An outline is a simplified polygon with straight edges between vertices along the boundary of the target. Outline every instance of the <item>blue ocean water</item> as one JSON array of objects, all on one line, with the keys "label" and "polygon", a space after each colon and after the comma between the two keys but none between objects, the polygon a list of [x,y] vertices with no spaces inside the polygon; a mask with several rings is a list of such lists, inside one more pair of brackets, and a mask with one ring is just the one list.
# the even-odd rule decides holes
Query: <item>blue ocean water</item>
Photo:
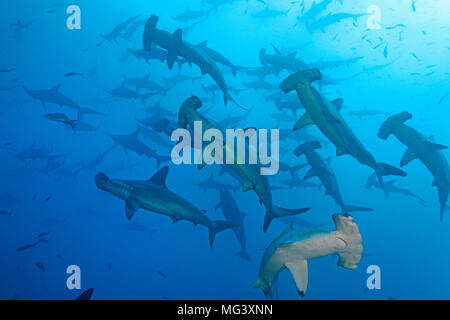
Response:
[{"label": "blue ocean water", "polygon": [[[449,2],[444,0],[360,1],[332,0],[309,21],[300,19],[321,2],[305,1],[153,1],[135,0],[120,3],[106,0],[65,2],[20,0],[1,2],[0,93],[0,174],[0,211],[8,214],[0,214],[0,299],[75,299],[84,289],[95,288],[93,299],[265,299],[261,289],[251,288],[257,278],[264,250],[288,225],[275,219],[267,232],[262,232],[265,210],[254,192],[230,191],[244,217],[247,249],[251,262],[235,255],[242,250],[233,232],[227,230],[217,235],[212,250],[209,246],[207,228],[187,221],[174,223],[164,216],[139,209],[130,223],[126,218],[124,201],[98,189],[93,177],[101,171],[113,179],[147,180],[158,171],[156,160],[117,147],[109,151],[94,170],[84,166],[115,144],[109,135],[131,134],[136,131],[137,120],[149,117],[148,110],[158,104],[176,116],[184,100],[196,94],[205,103],[199,112],[218,122],[247,113],[230,101],[225,106],[221,90],[210,96],[203,88],[215,83],[208,75],[201,75],[199,67],[185,63],[180,70],[176,64],[171,71],[165,62],[138,60],[126,50],[141,50],[144,25],[140,24],[128,40],[118,36],[116,42],[101,38],[130,17],[145,21],[152,13],[159,16],[158,28],[172,33],[179,28],[185,28],[182,39],[196,44],[206,40],[209,47],[221,53],[236,65],[252,68],[261,67],[260,50],[265,47],[267,54],[286,56],[293,53],[308,66],[319,68],[329,62],[334,65],[320,71],[331,84],[316,87],[326,99],[344,98],[341,115],[376,159],[398,167],[406,147],[392,136],[386,142],[376,136],[386,117],[402,111],[409,111],[414,117],[406,123],[439,144],[448,145],[449,72],[450,62]],[[424,200],[392,192],[387,198],[381,189],[366,189],[366,180],[374,172],[348,155],[337,157],[332,143],[325,143],[318,151],[323,158],[330,157],[345,202],[373,208],[373,212],[352,212],[363,238],[363,255],[356,271],[338,267],[336,255],[310,260],[307,299],[447,299],[450,294],[449,218],[439,219],[440,206],[432,175],[418,159],[403,167],[408,177],[385,177],[386,181],[395,180],[396,186],[409,190]],[[228,69],[218,64],[228,86],[243,90],[231,94],[239,104],[251,110],[243,120],[228,127],[290,130],[305,110],[280,111],[266,95],[283,92],[277,87],[292,71],[282,70],[265,78],[276,90],[254,90],[246,86],[257,79],[242,70],[234,77]],[[168,160],[167,187],[205,212],[212,220],[223,219],[222,211],[214,209],[219,201],[219,191],[196,186],[213,175],[215,180],[235,186],[237,182],[229,175],[219,175],[220,166],[175,165]],[[331,216],[341,210],[322,187],[288,187],[289,172],[281,172],[270,179],[274,204],[288,208],[312,208],[299,217],[323,230],[335,230]],[[78,110],[49,103],[44,108],[40,101],[31,98],[24,89],[48,89],[60,84],[59,91],[82,107],[101,114],[84,114],[81,124],[73,129],[66,124],[50,121],[43,116],[50,113],[63,113],[70,119],[78,119]],[[124,77],[145,77],[148,73],[151,80],[168,89],[145,100],[113,98],[108,90],[121,87]],[[280,160],[291,166],[305,163],[305,158],[294,157],[293,150],[302,142],[300,134],[280,142]],[[300,299],[289,271],[283,271],[278,282],[280,299]],[[81,30],[68,30],[66,8],[73,3],[81,8]],[[68,290],[66,268],[72,265],[80,266],[82,289]],[[367,290],[367,268],[372,265],[380,266],[381,289]],[[315,28],[325,18],[338,13],[362,14],[375,5],[375,13],[348,18]],[[140,135],[139,139],[159,154],[169,156],[170,149]],[[21,153],[32,148],[45,155],[36,159],[20,160]],[[303,130],[322,142],[328,140],[314,125]],[[200,78],[171,84],[165,80],[180,74]],[[189,10],[195,19],[185,22],[173,18]],[[37,243],[40,239],[46,239],[25,250],[16,250],[24,245]],[[169,136],[152,132],[172,145]],[[301,169],[297,176],[302,179],[308,169]],[[124,35],[132,24],[127,24],[119,34]],[[316,177],[308,181],[320,184]]]}]

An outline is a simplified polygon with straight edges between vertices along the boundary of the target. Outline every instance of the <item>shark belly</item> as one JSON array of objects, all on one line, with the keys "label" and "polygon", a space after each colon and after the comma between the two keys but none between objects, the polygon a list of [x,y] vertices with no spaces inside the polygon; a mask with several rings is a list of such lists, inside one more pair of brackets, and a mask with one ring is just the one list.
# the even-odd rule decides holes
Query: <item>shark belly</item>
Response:
[{"label": "shark belly", "polygon": [[298,95],[306,111],[314,123],[325,136],[338,148],[344,145],[339,135],[326,118],[324,111],[327,107],[324,103],[324,101],[320,94],[309,84],[305,84],[300,86],[297,90]]}]

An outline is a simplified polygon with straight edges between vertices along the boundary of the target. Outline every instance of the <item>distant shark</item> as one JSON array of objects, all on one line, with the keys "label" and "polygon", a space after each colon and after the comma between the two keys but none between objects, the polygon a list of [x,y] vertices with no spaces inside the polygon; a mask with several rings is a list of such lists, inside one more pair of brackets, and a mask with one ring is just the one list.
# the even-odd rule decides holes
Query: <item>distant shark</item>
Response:
[{"label": "distant shark", "polygon": [[[270,225],[272,220],[275,218],[300,214],[309,210],[309,208],[295,209],[287,209],[279,207],[273,204],[270,184],[266,176],[260,174],[260,165],[238,164],[235,158],[234,164],[225,164],[235,173],[235,177],[239,177],[242,186],[243,192],[254,190],[261,202],[266,208],[266,213],[264,223],[264,231],[266,231]],[[197,111],[202,105],[202,103],[199,98],[194,96],[183,102],[179,112],[179,123],[180,127],[185,128],[189,127],[193,130],[195,121],[202,121],[202,136],[206,130],[214,128],[224,132],[224,130],[220,128],[218,124],[208,119]],[[225,150],[223,154],[227,154]],[[248,151],[248,145],[246,147]]]},{"label": "distant shark", "polygon": [[341,215],[336,213],[333,218],[337,230],[328,232],[322,231],[314,231],[294,230],[293,226],[289,227],[277,238],[272,242],[266,250],[262,259],[258,278],[253,287],[260,288],[263,292],[267,299],[278,299],[277,286],[278,277],[280,272],[287,268],[290,272],[295,282],[298,293],[302,298],[306,293],[308,282],[308,260],[334,254],[339,256],[338,266],[350,269],[356,269],[359,262],[360,262],[363,249],[362,244],[362,237],[357,226],[353,220],[353,217],[347,214]]},{"label": "distant shark", "polygon": [[139,99],[141,100],[144,105],[146,101],[146,100],[151,97],[159,93],[155,91],[143,94],[141,94],[137,91],[134,91],[130,89],[125,86],[126,82],[124,81],[120,87],[109,90],[108,91],[108,92],[111,96],[112,97],[124,99],[131,99],[129,100]]},{"label": "distant shark", "polygon": [[367,15],[367,13],[358,14],[342,13],[335,13],[333,14],[329,14],[312,22],[306,24],[306,28],[310,31],[312,31],[316,29],[321,29],[319,30],[325,31],[325,27],[326,28],[332,25],[340,22],[343,20],[348,19],[352,19],[356,22],[358,18],[362,16]]},{"label": "distant shark", "polygon": [[374,187],[374,188],[383,189],[386,196],[387,198],[392,193],[403,194],[403,195],[412,197],[418,200],[422,205],[425,204],[425,200],[421,197],[413,192],[407,189],[399,187],[395,185],[395,180],[386,181],[384,185],[384,189],[380,186],[378,182],[375,174],[371,174],[373,175],[369,176],[366,182],[366,189],[370,190],[370,189]]},{"label": "distant shark", "polygon": [[205,192],[208,190],[216,190],[220,192],[225,191],[232,191],[235,193],[240,187],[239,185],[235,186],[230,185],[216,180],[214,179],[214,175],[212,172],[208,180],[195,183],[195,187],[196,186],[200,188]]},{"label": "distant shark", "polygon": [[202,75],[209,74],[216,82],[223,92],[225,105],[230,100],[238,106],[242,108],[231,96],[228,91],[226,83],[222,74],[213,59],[209,55],[205,54],[204,50],[187,42],[182,39],[182,29],[178,29],[172,34],[166,31],[157,29],[156,25],[159,21],[159,17],[155,15],[151,15],[146,24],[143,36],[143,40],[144,50],[151,51],[153,42],[155,43],[160,47],[168,51],[167,58],[167,65],[171,70],[177,57],[181,57],[194,64],[200,68]]},{"label": "distant shark", "polygon": [[101,34],[101,37],[105,40],[109,42],[113,42],[117,44],[118,44],[118,38],[122,35],[122,31],[127,28],[127,26],[131,23],[137,18],[140,16],[136,15],[119,24],[110,32],[105,35]]},{"label": "distant shark", "polygon": [[346,204],[343,199],[341,194],[336,176],[331,167],[329,162],[324,160],[320,156],[315,150],[321,148],[321,144],[318,142],[306,142],[296,148],[294,152],[297,157],[304,154],[312,168],[305,174],[304,180],[307,180],[315,176],[317,176],[325,187],[326,191],[325,195],[330,195],[341,208],[343,214],[354,211],[373,211],[373,209],[352,205]]},{"label": "distant shark", "polygon": [[319,129],[335,146],[337,156],[348,154],[355,158],[359,162],[372,168],[378,177],[381,186],[383,186],[383,176],[391,175],[406,176],[405,172],[388,164],[377,162],[374,157],[363,145],[348,125],[339,112],[343,104],[343,99],[336,99],[330,102],[324,97],[312,86],[312,82],[323,79],[319,69],[314,68],[294,73],[285,79],[280,85],[283,92],[287,93],[294,90],[296,91],[300,100],[305,108],[306,112],[297,122],[294,127],[294,130],[298,130],[310,125],[315,124]]},{"label": "distant shark", "polygon": [[58,105],[60,107],[66,106],[70,109],[79,109],[79,104],[60,92],[59,90],[61,86],[61,83],[49,89],[31,90],[24,86],[23,87],[25,91],[31,98],[35,100],[39,100],[44,108],[46,107],[46,104],[50,103]]},{"label": "distant shark", "polygon": [[388,118],[381,126],[378,133],[378,137],[385,140],[392,134],[401,142],[406,145],[408,149],[403,156],[400,162],[401,167],[416,159],[420,159],[434,177],[433,186],[437,186],[440,205],[440,220],[443,222],[444,212],[450,208],[447,205],[450,188],[450,168],[446,159],[441,150],[447,149],[447,146],[437,144],[427,138],[415,129],[403,123],[412,118],[412,114],[406,111],[403,111]]},{"label": "distant shark", "polygon": [[144,155],[151,159],[155,159],[157,163],[157,167],[160,167],[161,163],[165,162],[170,161],[171,157],[167,156],[158,155],[157,152],[149,147],[140,140],[138,136],[139,134],[139,130],[137,130],[131,134],[119,135],[114,135],[107,133],[111,138],[115,144],[121,146],[126,153],[129,150],[136,152],[139,155]]},{"label": "distant shark", "polygon": [[284,70],[291,72],[296,72],[300,70],[303,70],[309,66],[301,60],[296,57],[296,52],[291,53],[287,55],[283,55],[279,50],[274,47],[276,54],[267,54],[265,47],[260,50],[259,57],[260,63],[264,66],[270,66],[275,69],[277,74],[281,71]]},{"label": "distant shark", "polygon": [[245,216],[244,212],[240,211],[234,199],[229,192],[225,190],[220,190],[220,201],[215,208],[216,210],[220,208],[227,221],[232,225],[232,229],[241,247],[241,251],[235,254],[238,256],[248,261],[252,261],[247,251],[246,246],[246,241],[245,230],[243,222]]},{"label": "distant shark", "polygon": [[186,220],[191,222],[195,225],[203,225],[209,228],[209,243],[212,248],[216,234],[231,227],[226,221],[213,221],[202,211],[189,202],[167,188],[166,183],[169,167],[167,166],[161,169],[147,181],[127,180],[113,180],[109,178],[104,174],[100,173],[95,176],[95,183],[98,188],[126,201],[125,207],[126,216],[130,221],[138,209],[143,209],[152,212],[158,213],[170,217],[174,223],[181,220]]},{"label": "distant shark", "polygon": [[234,65],[230,60],[217,51],[208,47],[207,45],[207,41],[203,41],[196,46],[216,62],[231,69],[233,76],[237,76],[236,75],[238,71],[247,69],[246,67],[238,66]]}]

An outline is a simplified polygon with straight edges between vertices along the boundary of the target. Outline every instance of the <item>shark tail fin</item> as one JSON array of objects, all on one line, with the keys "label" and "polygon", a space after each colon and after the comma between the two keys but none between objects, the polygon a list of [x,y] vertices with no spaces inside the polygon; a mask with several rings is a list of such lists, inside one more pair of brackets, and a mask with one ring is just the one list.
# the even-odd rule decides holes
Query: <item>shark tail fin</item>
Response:
[{"label": "shark tail fin", "polygon": [[230,92],[225,92],[224,95],[224,102],[226,106],[229,100],[230,101],[232,102],[240,108],[247,111],[250,109],[244,107],[237,102],[229,93]]},{"label": "shark tail fin", "polygon": [[236,256],[243,258],[243,259],[248,261],[251,262],[251,259],[248,253],[244,250],[241,251],[236,253]]},{"label": "shark tail fin", "polygon": [[372,208],[360,207],[362,206],[348,205],[346,204],[343,209],[346,212],[364,211],[373,211],[373,209]]},{"label": "shark tail fin", "polygon": [[213,246],[216,234],[228,229],[232,228],[233,225],[226,221],[222,220],[211,221],[211,225],[209,228],[209,237],[210,247],[212,248]]},{"label": "shark tail fin", "polygon": [[289,209],[278,207],[274,205],[272,205],[272,210],[267,210],[265,216],[263,229],[265,233],[266,232],[270,225],[273,219],[278,218],[279,218],[301,214],[307,212],[310,208],[293,209]]},{"label": "shark tail fin", "polygon": [[276,280],[273,281],[275,282],[271,285],[265,280],[258,278],[254,284],[253,283],[253,288],[258,288],[262,290],[267,300],[274,300],[278,299],[277,289]]},{"label": "shark tail fin", "polygon": [[376,165],[375,172],[379,181],[381,186],[384,188],[383,177],[386,176],[392,176],[390,175],[397,176],[406,177],[407,175],[404,171],[393,166],[385,163],[377,163]]}]

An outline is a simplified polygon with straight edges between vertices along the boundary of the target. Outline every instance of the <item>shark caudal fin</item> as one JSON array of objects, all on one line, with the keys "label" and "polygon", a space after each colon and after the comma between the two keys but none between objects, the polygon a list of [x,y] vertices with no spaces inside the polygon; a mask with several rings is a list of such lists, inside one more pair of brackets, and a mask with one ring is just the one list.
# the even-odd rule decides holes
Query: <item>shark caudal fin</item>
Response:
[{"label": "shark caudal fin", "polygon": [[234,103],[237,106],[243,110],[248,111],[251,109],[246,108],[241,105],[232,97],[228,91],[227,91],[225,92],[224,93],[224,102],[226,106],[229,100],[230,101]]},{"label": "shark caudal fin", "polygon": [[233,226],[232,224],[226,221],[222,220],[215,220],[217,221],[212,221],[210,226],[209,229],[209,237],[210,247],[212,248],[213,246],[216,234],[228,229],[232,228]]},{"label": "shark caudal fin", "polygon": [[348,212],[365,211],[375,211],[371,208],[364,207],[352,205],[350,205],[347,204],[342,208],[343,212]]},{"label": "shark caudal fin", "polygon": [[359,262],[360,262],[363,250],[362,243],[362,237],[358,227],[354,221],[352,216],[347,214],[336,214],[332,216],[336,226],[336,231],[345,243],[345,247],[337,252],[339,257],[338,266],[340,266],[349,269],[356,269]]},{"label": "shark caudal fin", "polygon": [[293,209],[287,209],[279,207],[272,205],[272,210],[267,210],[265,216],[263,229],[265,233],[266,232],[271,223],[273,219],[278,218],[279,218],[301,214],[306,212],[311,208]]},{"label": "shark caudal fin", "polygon": [[258,288],[262,290],[267,300],[276,300],[278,299],[277,286],[277,278],[273,281],[272,285],[267,282],[267,281],[260,278],[258,278],[255,283],[254,282],[253,288]]},{"label": "shark caudal fin", "polygon": [[237,256],[243,258],[243,259],[248,261],[251,262],[251,259],[249,255],[246,251],[242,250],[244,251],[237,252],[236,255]]},{"label": "shark caudal fin", "polygon": [[390,175],[397,176],[406,177],[407,175],[404,171],[393,166],[385,163],[376,163],[376,167],[374,169],[377,177],[381,186],[384,188],[384,184],[383,179],[384,176],[392,176]]}]

